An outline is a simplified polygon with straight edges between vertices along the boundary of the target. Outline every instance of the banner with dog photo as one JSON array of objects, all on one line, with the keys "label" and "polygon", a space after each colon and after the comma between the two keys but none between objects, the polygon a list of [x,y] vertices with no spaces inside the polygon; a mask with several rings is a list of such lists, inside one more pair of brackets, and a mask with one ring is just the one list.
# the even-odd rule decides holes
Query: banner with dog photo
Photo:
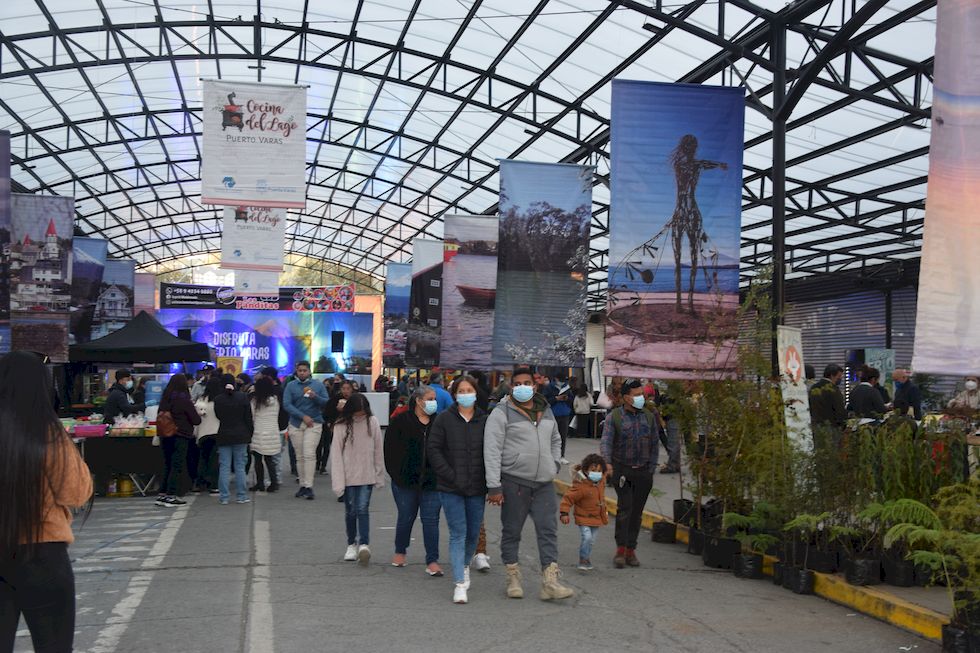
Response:
[{"label": "banner with dog photo", "polygon": [[287,214],[286,209],[250,206],[224,206],[220,267],[226,269],[277,272],[283,271]]},{"label": "banner with dog photo", "polygon": [[306,184],[306,113],[307,89],[302,86],[215,80],[204,80],[203,85],[203,108],[201,184],[202,202],[208,204],[297,208],[305,208]]}]

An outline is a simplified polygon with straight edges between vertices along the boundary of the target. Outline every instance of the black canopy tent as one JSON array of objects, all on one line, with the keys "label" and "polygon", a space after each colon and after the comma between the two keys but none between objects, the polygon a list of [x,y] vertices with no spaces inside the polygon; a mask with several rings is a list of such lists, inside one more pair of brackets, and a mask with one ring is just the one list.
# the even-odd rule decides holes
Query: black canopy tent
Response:
[{"label": "black canopy tent", "polygon": [[99,339],[86,343],[71,346],[69,350],[69,358],[71,362],[134,363],[169,363],[206,361],[212,359],[211,350],[207,345],[178,338],[165,329],[157,320],[143,310],[124,327]]}]

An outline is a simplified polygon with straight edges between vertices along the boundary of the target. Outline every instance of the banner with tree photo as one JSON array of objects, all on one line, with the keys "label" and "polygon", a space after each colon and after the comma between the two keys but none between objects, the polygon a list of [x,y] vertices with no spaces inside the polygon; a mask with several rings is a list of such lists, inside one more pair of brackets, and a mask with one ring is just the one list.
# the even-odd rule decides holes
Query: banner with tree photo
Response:
[{"label": "banner with tree photo", "polygon": [[583,368],[585,361],[585,338],[589,237],[594,167],[568,164],[552,164],[501,160],[500,165],[500,213],[497,285],[492,356],[494,365],[527,364]]},{"label": "banner with tree photo", "polygon": [[743,135],[744,129],[744,88],[614,80],[612,89],[611,144],[611,194],[608,289],[604,375],[666,379],[721,379],[735,373],[736,360]]},{"label": "banner with tree photo", "polygon": [[450,215],[444,218],[444,248],[442,314],[440,353],[440,366],[453,369],[489,369],[491,365],[497,270],[497,249],[499,233],[499,219],[495,216]]},{"label": "banner with tree photo", "polygon": [[412,275],[412,263],[388,263],[386,270],[384,312],[384,328],[383,365],[391,368],[404,368],[407,336]]},{"label": "banner with tree photo", "polygon": [[405,360],[407,366],[412,367],[430,368],[439,364],[439,358],[442,312],[442,296],[443,242],[416,238],[413,243],[412,277],[410,295],[410,309]]}]

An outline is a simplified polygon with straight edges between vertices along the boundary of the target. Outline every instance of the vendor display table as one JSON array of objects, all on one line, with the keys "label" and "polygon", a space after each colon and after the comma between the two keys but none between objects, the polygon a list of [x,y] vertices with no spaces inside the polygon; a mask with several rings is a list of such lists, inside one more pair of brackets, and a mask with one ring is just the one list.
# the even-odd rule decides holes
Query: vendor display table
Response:
[{"label": "vendor display table", "polygon": [[163,461],[159,447],[152,446],[152,437],[112,437],[78,438],[81,453],[90,470],[97,479],[106,479],[114,474],[126,475],[132,480],[137,490],[142,496],[146,496],[146,492],[162,469]]}]

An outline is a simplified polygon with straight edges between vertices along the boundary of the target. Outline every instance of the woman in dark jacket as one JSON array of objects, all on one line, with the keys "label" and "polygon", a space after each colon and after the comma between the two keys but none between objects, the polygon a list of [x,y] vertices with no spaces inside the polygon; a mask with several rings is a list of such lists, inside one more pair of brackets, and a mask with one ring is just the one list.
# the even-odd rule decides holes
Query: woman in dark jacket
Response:
[{"label": "woman in dark jacket", "polygon": [[450,534],[449,548],[455,584],[453,599],[454,603],[467,603],[470,575],[469,562],[475,554],[482,522],[487,492],[483,452],[484,434],[487,414],[477,407],[477,383],[471,376],[463,375],[454,382],[451,393],[456,402],[436,418],[431,428],[426,448],[427,457],[436,475],[436,482]]},{"label": "woman in dark jacket", "polygon": [[435,475],[425,456],[425,445],[434,416],[436,400],[435,391],[427,386],[420,386],[413,394],[407,411],[398,415],[387,428],[384,440],[384,457],[386,469],[392,480],[392,491],[398,513],[395,535],[395,553],[391,565],[403,568],[416,516],[421,516],[424,543],[426,554],[426,572],[431,576],[443,576],[439,562],[439,516],[441,505],[440,495],[436,490]]},{"label": "woman in dark jacket", "polygon": [[232,464],[234,464],[236,479],[237,503],[245,504],[250,502],[246,480],[246,464],[248,445],[251,440],[254,426],[251,405],[248,397],[245,393],[235,389],[235,378],[227,373],[223,378],[225,385],[225,392],[214,399],[214,411],[219,420],[219,427],[216,437],[219,454],[219,500],[222,505],[228,504],[230,496],[229,484]]},{"label": "woman in dark jacket", "polygon": [[161,484],[161,493],[156,502],[156,506],[171,507],[186,505],[186,502],[179,498],[181,481],[186,469],[189,445],[194,439],[194,426],[200,424],[201,419],[190,397],[186,375],[180,373],[172,376],[163,393],[159,407],[159,412],[169,412],[176,426],[176,432],[172,437],[160,437],[164,460],[164,473]]}]

